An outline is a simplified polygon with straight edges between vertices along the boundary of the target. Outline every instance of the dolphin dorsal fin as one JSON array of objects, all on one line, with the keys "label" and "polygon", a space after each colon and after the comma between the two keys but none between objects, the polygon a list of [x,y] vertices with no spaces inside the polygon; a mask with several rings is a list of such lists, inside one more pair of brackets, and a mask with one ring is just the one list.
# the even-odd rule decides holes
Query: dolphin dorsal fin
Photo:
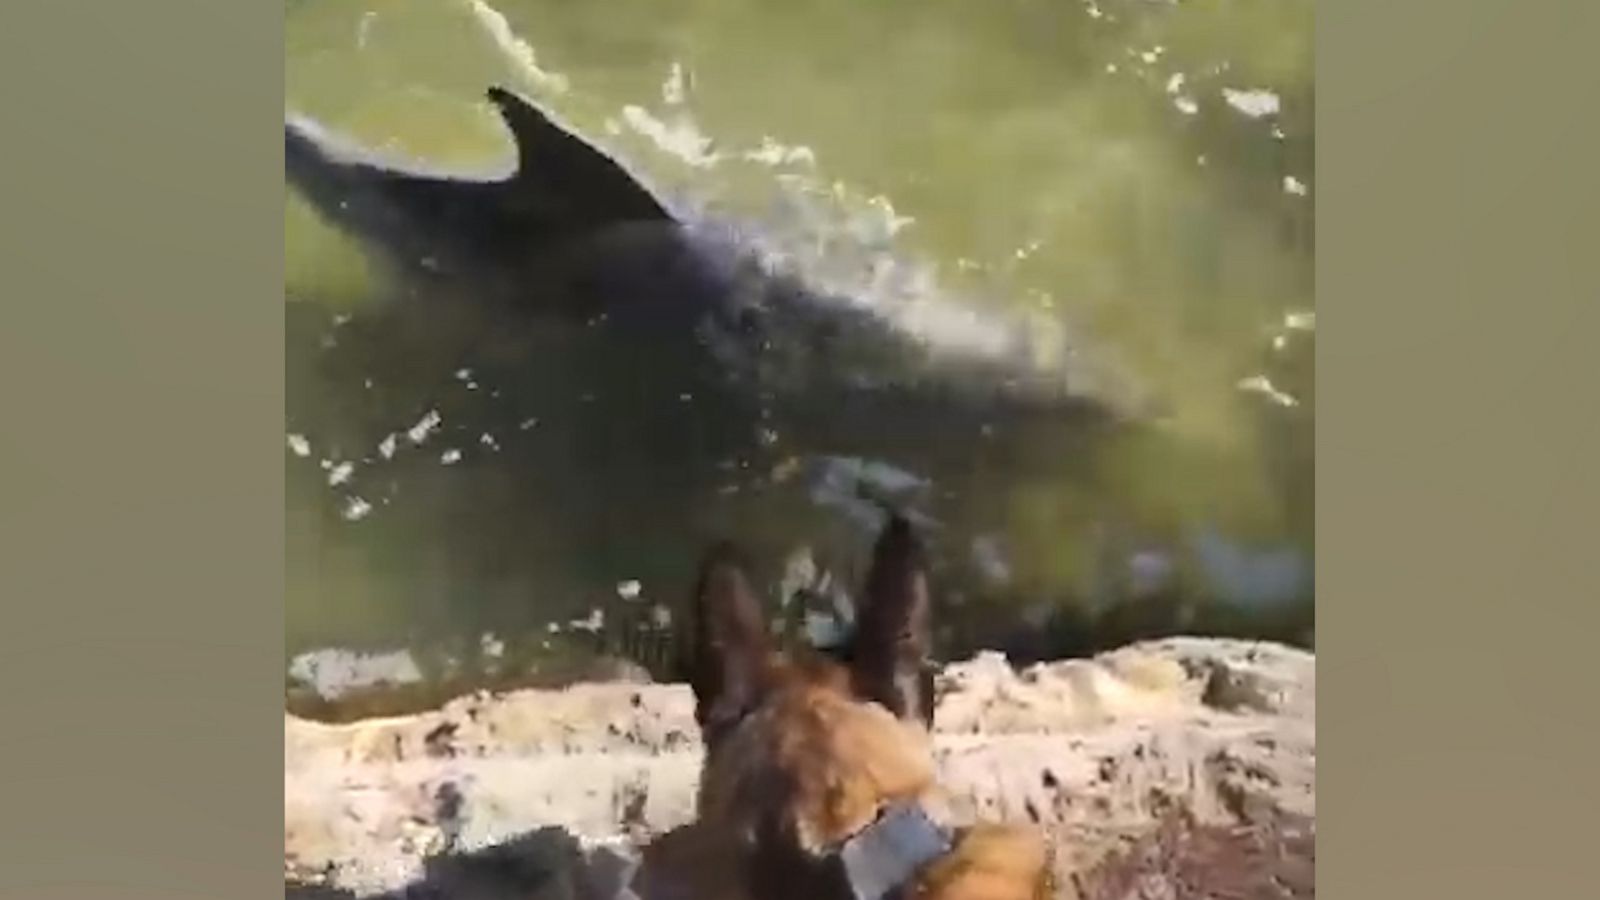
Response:
[{"label": "dolphin dorsal fin", "polygon": [[674,220],[665,205],[630,172],[610,156],[560,124],[521,95],[501,86],[489,87],[487,97],[494,103],[517,145],[517,170],[512,179],[542,193],[582,198],[587,214],[598,220],[621,221]]}]

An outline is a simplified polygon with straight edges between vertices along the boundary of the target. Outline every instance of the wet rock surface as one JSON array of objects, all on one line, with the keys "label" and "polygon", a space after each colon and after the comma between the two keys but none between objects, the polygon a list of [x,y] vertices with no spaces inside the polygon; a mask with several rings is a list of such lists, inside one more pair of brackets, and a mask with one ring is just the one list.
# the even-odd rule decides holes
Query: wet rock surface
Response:
[{"label": "wet rock surface", "polygon": [[[1047,832],[1055,849],[1058,897],[1085,900],[1314,897],[1315,793],[1315,657],[1275,644],[1177,637],[1134,645],[1092,658],[1013,668],[996,653],[948,665],[940,672],[934,738],[942,784],[962,819],[1033,823]],[[334,725],[285,716],[285,875],[291,897],[610,898],[632,848],[692,819],[702,753],[688,686],[608,683],[460,697],[428,713]]]}]

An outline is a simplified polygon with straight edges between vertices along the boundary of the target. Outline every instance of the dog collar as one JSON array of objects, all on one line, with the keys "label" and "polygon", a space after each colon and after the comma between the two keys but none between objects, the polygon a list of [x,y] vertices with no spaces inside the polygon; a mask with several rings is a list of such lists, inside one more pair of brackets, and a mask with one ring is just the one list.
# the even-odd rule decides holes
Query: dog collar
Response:
[{"label": "dog collar", "polygon": [[948,853],[953,844],[951,831],[932,820],[919,804],[901,804],[889,808],[870,825],[848,839],[833,852],[854,900],[886,900],[897,897],[913,876],[930,862]]}]

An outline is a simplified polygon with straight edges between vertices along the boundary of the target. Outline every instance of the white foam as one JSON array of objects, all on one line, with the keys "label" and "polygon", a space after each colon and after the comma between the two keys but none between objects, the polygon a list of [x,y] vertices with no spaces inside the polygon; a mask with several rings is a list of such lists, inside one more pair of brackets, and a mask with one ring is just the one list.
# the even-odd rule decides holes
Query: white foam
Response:
[{"label": "white foam", "polygon": [[648,139],[661,150],[695,168],[708,168],[717,164],[722,159],[721,155],[711,150],[711,141],[688,116],[679,115],[671,125],[638,106],[630,105],[622,109],[623,122],[636,133]]},{"label": "white foam", "polygon": [[506,643],[491,632],[485,632],[480,639],[480,649],[483,656],[492,659],[498,659],[503,656],[506,648]]},{"label": "white foam", "polygon": [[814,151],[810,147],[786,145],[769,136],[764,136],[760,147],[742,154],[743,159],[775,167],[786,165],[804,164],[813,166],[817,163]]},{"label": "white foam", "polygon": [[1241,380],[1237,385],[1240,390],[1261,394],[1280,406],[1287,407],[1294,407],[1298,405],[1297,399],[1275,387],[1266,375],[1259,374]]},{"label": "white foam", "polygon": [[378,15],[375,11],[367,11],[362,14],[357,24],[356,37],[356,45],[359,50],[365,50],[367,47],[372,25]]},{"label": "white foam", "polygon": [[669,105],[679,105],[684,102],[687,79],[685,71],[681,63],[675,61],[671,66],[667,77],[662,86],[662,96],[663,102]]},{"label": "white foam", "polygon": [[372,511],[373,507],[368,501],[358,496],[350,496],[346,501],[341,514],[348,521],[358,521],[368,516]]},{"label": "white foam", "polygon": [[407,433],[412,443],[420,445],[442,424],[442,418],[436,410],[429,410]]},{"label": "white foam", "polygon": [[1237,90],[1223,87],[1222,93],[1227,103],[1240,112],[1252,118],[1257,118],[1278,113],[1280,108],[1280,98],[1272,91],[1260,89]]},{"label": "white foam", "polygon": [[538,64],[533,47],[515,34],[505,16],[483,0],[470,0],[470,7],[475,17],[497,46],[520,70],[530,81],[544,89],[557,94],[566,92],[569,87],[568,79],[563,75],[544,69]]},{"label": "white foam", "polygon": [[337,648],[325,648],[300,654],[291,661],[288,671],[289,676],[310,687],[324,699],[335,699],[353,690],[384,684],[404,684],[422,681],[422,674],[409,651],[403,649],[384,653],[363,653]]},{"label": "white foam", "polygon": [[605,613],[603,609],[593,608],[586,618],[573,620],[567,624],[570,629],[598,633],[603,629],[605,620]]}]

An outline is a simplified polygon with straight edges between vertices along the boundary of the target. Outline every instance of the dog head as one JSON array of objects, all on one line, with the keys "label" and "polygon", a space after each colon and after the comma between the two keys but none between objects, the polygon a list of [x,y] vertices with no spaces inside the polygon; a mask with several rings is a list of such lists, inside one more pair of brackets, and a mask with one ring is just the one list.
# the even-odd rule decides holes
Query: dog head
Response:
[{"label": "dog head", "polygon": [[852,638],[837,660],[775,647],[738,550],[729,543],[713,548],[703,563],[695,595],[689,674],[706,748],[697,822],[662,838],[646,855],[645,900],[674,900],[678,897],[737,900],[1031,900],[1047,891],[1045,847],[1032,831],[994,826],[953,830],[939,795],[930,734],[933,704],[930,668],[930,594],[923,546],[907,519],[892,515],[876,544]]}]

